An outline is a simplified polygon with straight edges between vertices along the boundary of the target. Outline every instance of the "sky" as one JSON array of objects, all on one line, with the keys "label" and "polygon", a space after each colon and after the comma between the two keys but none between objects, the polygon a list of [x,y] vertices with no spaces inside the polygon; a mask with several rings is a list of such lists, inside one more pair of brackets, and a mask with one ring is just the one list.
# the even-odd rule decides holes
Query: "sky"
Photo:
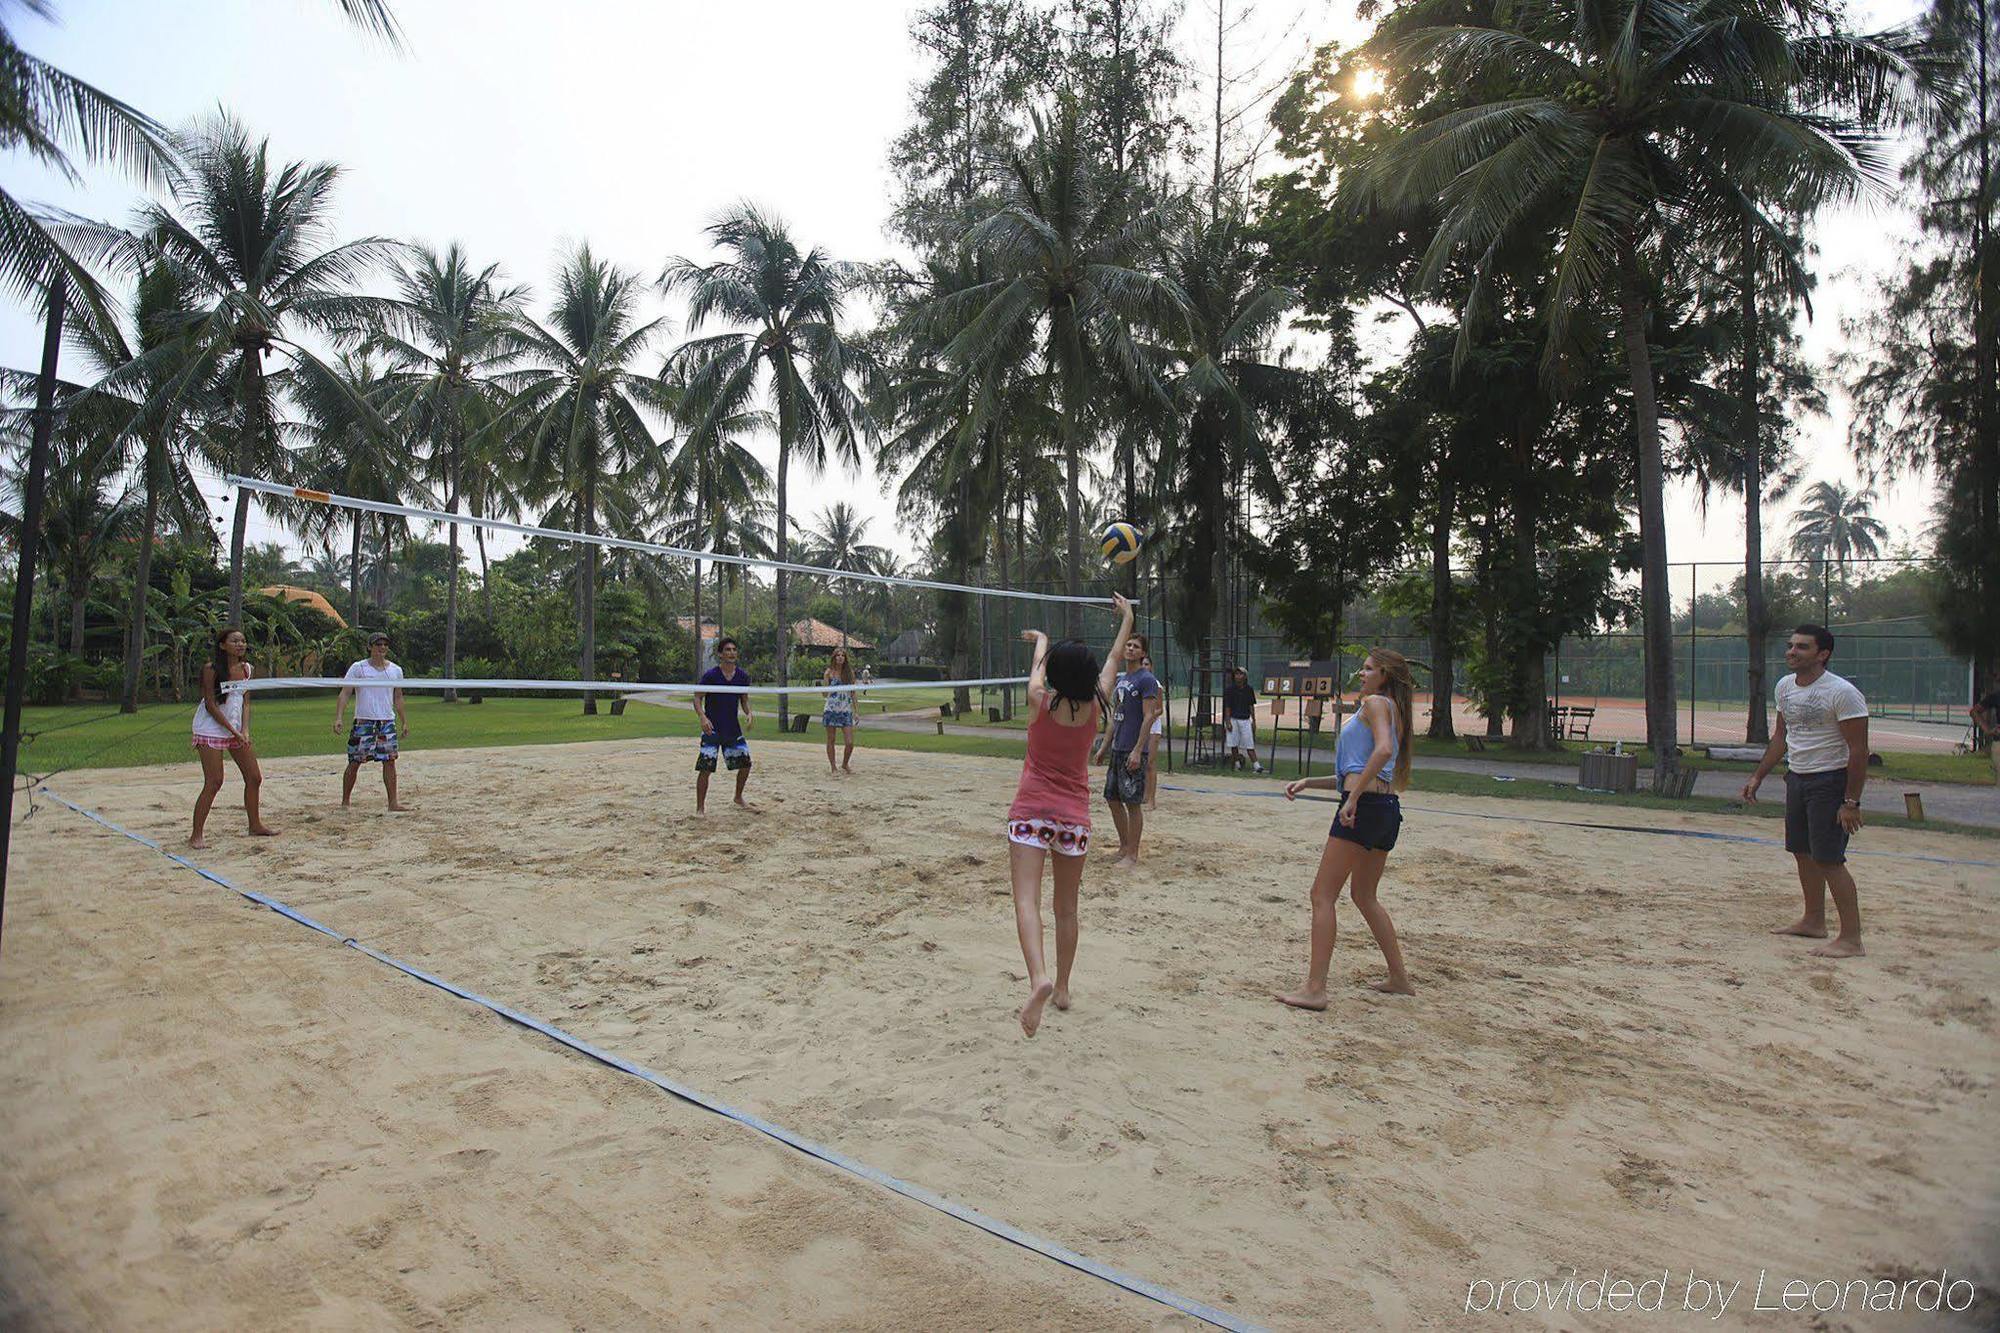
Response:
[{"label": "sky", "polygon": [[[918,5],[901,0],[770,0],[750,6],[674,0],[602,0],[551,6],[543,0],[399,0],[408,49],[400,53],[344,24],[331,0],[59,0],[55,26],[10,7],[6,20],[22,47],[173,126],[225,107],[270,141],[275,158],[337,161],[345,170],[337,195],[340,234],[463,243],[476,263],[499,262],[510,278],[544,288],[562,253],[579,243],[651,280],[672,257],[707,258],[703,227],[723,209],[746,199],[780,215],[799,239],[844,259],[875,260],[898,253],[885,228],[892,188],[886,149],[907,122],[912,85],[925,71],[906,29]],[[1909,218],[1891,201],[1834,214],[1818,230],[1822,284],[1805,350],[1817,359],[1840,345],[1842,317],[1865,309],[1874,275],[1887,270]],[[1352,0],[1261,0],[1230,40],[1238,76],[1231,102],[1276,84],[1313,41],[1360,39]],[[129,216],[140,191],[110,168],[88,168],[78,189],[15,154],[0,161],[0,178],[16,196],[115,221]],[[1701,583],[1722,583],[1742,554],[1741,502],[1721,497],[1704,520],[1689,489],[1679,486],[1668,499],[1670,558],[1719,562]],[[894,504],[879,477],[830,475],[806,480],[793,509],[803,517],[845,499],[875,521],[869,538],[907,555],[915,544],[895,527]],[[1855,480],[1839,396],[1830,419],[1806,425],[1807,480]],[[1877,511],[1898,539],[1917,537],[1928,518],[1929,488],[1917,482],[1883,489]],[[39,360],[40,325],[21,308],[0,307],[0,365],[32,368]],[[1181,44],[1198,69],[1214,44],[1215,0],[1186,0]],[[1862,17],[1883,24],[1914,14],[1915,0],[1874,0]],[[664,297],[663,355],[685,332]],[[252,541],[284,538],[281,529],[257,522]],[[1789,504],[1779,504],[1766,531],[1779,534]]]}]

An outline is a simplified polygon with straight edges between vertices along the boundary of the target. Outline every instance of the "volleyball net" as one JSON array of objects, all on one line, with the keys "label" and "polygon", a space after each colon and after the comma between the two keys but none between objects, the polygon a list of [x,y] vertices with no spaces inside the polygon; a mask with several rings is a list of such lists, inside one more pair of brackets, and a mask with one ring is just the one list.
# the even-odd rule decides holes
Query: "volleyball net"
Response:
[{"label": "volleyball net", "polygon": [[[382,558],[389,557],[388,531],[424,529],[436,535],[450,524],[500,538],[518,551],[549,542],[604,551],[603,586],[645,586],[650,630],[676,643],[671,660],[641,666],[598,643],[597,664],[610,672],[578,672],[592,679],[563,678],[582,664],[579,642],[564,661],[506,660],[496,653],[466,652],[461,636],[457,668],[447,672],[435,644],[407,664],[412,674],[394,685],[406,691],[691,697],[710,693],[786,696],[856,695],[887,703],[903,695],[913,708],[933,703],[919,692],[951,691],[963,712],[976,692],[981,713],[997,702],[1009,713],[1029,667],[1029,649],[1018,630],[1078,607],[1099,613],[1112,610],[1113,570],[1108,566],[1078,594],[1040,587],[969,581],[701,549],[633,536],[594,532],[362,497],[231,474],[224,481],[296,515],[320,506],[355,524],[358,550],[362,524],[380,531]],[[225,690],[244,693],[355,688],[356,680],[314,671],[320,661],[296,653],[248,681],[231,682]],[[768,578],[781,572],[794,580],[782,676],[772,671],[779,628],[767,597],[753,618],[747,590],[768,591]],[[738,641],[746,667],[761,683],[729,685],[699,683],[724,638]],[[855,679],[827,683],[821,669],[843,648]],[[704,574],[715,581],[714,597],[703,604]],[[492,671],[492,667],[528,665],[530,672]],[[732,590],[726,602],[721,588],[725,571]],[[983,559],[958,564],[985,572]]]}]

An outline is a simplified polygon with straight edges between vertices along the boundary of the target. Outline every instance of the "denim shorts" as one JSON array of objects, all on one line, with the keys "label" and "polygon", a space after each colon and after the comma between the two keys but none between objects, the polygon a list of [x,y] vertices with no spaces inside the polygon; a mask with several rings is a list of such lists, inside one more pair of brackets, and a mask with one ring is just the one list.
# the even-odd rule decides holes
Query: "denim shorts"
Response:
[{"label": "denim shorts", "polygon": [[[1359,794],[1354,826],[1348,827],[1336,816],[1329,832],[1329,837],[1354,843],[1369,851],[1389,852],[1396,846],[1402,820],[1399,796],[1392,793],[1364,792]],[[1341,792],[1340,799],[1345,804],[1346,793]]]}]

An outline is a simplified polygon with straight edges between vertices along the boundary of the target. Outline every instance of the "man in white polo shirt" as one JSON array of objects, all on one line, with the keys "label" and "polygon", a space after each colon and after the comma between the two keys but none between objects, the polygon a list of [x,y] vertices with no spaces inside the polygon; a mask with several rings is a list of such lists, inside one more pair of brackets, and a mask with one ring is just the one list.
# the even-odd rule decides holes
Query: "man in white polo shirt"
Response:
[{"label": "man in white polo shirt", "polygon": [[398,800],[396,767],[401,734],[408,732],[403,707],[403,691],[393,685],[404,678],[400,666],[388,660],[389,640],[385,633],[377,632],[368,637],[369,658],[352,663],[344,677],[355,684],[344,687],[338,692],[333,731],[339,735],[349,697],[355,697],[354,721],[347,740],[347,766],[343,777],[341,806],[348,808],[356,779],[363,763],[381,762],[388,809],[395,812],[403,809]]},{"label": "man in white polo shirt", "polygon": [[1868,771],[1868,711],[1860,689],[1827,669],[1835,641],[1824,626],[1806,624],[1793,630],[1784,656],[1793,673],[1780,680],[1775,689],[1778,722],[1772,741],[1741,793],[1745,801],[1755,803],[1759,786],[1782,754],[1786,759],[1786,849],[1794,855],[1804,899],[1804,913],[1797,922],[1772,933],[1826,938],[1825,896],[1831,890],[1840,920],[1838,937],[1812,951],[1816,956],[1838,958],[1863,954],[1857,886],[1845,864],[1848,836],[1862,828],[1861,795]]}]

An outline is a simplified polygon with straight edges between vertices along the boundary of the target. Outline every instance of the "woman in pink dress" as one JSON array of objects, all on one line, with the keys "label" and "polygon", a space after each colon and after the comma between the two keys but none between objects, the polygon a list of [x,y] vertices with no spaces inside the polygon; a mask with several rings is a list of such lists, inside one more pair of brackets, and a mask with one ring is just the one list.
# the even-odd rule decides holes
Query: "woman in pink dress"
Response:
[{"label": "woman in pink dress", "polygon": [[[1133,627],[1133,609],[1125,597],[1113,596],[1121,618],[1110,653],[1101,662],[1087,644],[1073,639],[1051,644],[1040,630],[1023,631],[1023,638],[1035,645],[1027,693],[1031,716],[1024,767],[1007,819],[1011,877],[1019,940],[1028,972],[1030,996],[1018,1013],[1022,1029],[1031,1038],[1039,1028],[1045,1006],[1052,998],[1059,1011],[1070,1007],[1069,981],[1078,941],[1078,900],[1090,835],[1088,757],[1125,642]],[[1057,963],[1054,981],[1049,979],[1044,956],[1040,895],[1043,867],[1052,852]]]}]

